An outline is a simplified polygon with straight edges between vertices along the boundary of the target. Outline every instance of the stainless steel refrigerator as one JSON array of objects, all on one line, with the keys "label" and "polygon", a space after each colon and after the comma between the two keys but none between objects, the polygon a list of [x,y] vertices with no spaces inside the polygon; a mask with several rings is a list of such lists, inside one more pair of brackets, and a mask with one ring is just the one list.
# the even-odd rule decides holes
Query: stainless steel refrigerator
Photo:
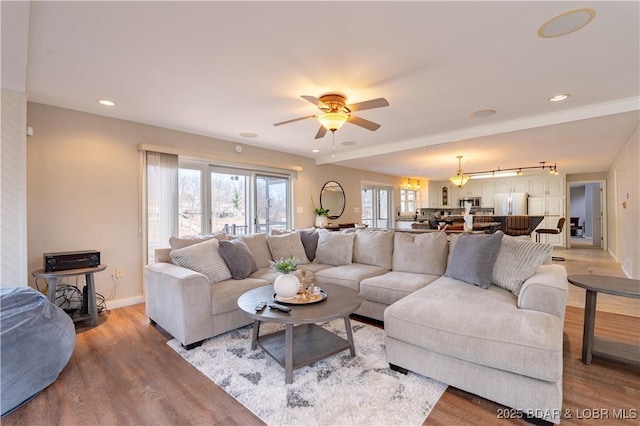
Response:
[{"label": "stainless steel refrigerator", "polygon": [[528,201],[528,193],[500,193],[495,195],[494,215],[498,216],[511,215],[527,215]]}]

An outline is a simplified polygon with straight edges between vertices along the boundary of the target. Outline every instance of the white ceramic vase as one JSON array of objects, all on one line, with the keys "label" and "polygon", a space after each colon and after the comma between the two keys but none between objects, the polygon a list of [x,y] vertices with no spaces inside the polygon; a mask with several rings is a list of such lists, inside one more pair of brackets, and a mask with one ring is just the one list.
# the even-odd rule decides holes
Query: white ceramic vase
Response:
[{"label": "white ceramic vase", "polygon": [[324,228],[328,226],[328,217],[324,216],[316,216],[315,221],[315,226],[319,228]]},{"label": "white ceramic vase", "polygon": [[283,298],[288,298],[292,297],[296,295],[299,289],[300,283],[298,279],[295,275],[291,274],[281,274],[275,279],[274,284],[274,289],[277,295]]}]

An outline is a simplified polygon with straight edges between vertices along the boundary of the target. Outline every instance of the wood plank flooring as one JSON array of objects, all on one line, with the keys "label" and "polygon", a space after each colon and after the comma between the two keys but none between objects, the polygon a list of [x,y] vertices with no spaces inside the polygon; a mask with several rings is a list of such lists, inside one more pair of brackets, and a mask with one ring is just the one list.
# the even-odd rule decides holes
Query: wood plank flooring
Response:
[{"label": "wood plank flooring", "polygon": [[[55,382],[24,406],[2,419],[2,426],[19,425],[254,425],[262,422],[184,360],[165,344],[171,337],[158,327],[150,325],[144,311],[144,305],[140,304],[101,314],[98,327],[78,329],[76,348],[69,363]],[[564,397],[563,410],[573,418],[563,418],[562,424],[640,424],[640,367],[595,358],[590,366],[581,363],[583,308],[568,306],[566,312],[564,346]],[[524,424],[523,419],[498,420],[497,413],[503,406],[450,387],[437,404],[424,424],[429,425],[474,424]],[[596,319],[596,335],[636,344],[640,344],[640,320],[636,317],[600,311]],[[626,415],[635,419],[617,419],[613,410],[625,410]],[[605,411],[608,418],[601,420],[587,419]]]}]

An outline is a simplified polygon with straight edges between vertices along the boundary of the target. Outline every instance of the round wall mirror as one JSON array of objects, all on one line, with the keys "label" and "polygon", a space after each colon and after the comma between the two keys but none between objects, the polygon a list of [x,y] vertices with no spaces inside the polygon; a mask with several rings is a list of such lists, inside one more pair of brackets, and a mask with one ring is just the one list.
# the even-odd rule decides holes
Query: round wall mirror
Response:
[{"label": "round wall mirror", "polygon": [[334,181],[327,181],[322,188],[320,196],[320,203],[321,207],[328,210],[330,220],[331,219],[336,219],[340,217],[344,211],[345,205],[345,195],[343,189],[340,184]]}]

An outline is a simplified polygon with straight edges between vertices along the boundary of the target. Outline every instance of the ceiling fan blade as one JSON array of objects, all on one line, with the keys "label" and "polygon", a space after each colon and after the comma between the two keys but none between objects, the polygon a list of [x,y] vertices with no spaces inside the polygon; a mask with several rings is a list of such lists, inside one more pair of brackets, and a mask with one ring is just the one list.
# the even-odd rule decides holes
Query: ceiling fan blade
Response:
[{"label": "ceiling fan blade", "polygon": [[321,126],[320,127],[314,139],[318,139],[323,138],[326,134],[327,130],[325,127]]},{"label": "ceiling fan blade", "polygon": [[313,96],[307,95],[301,95],[302,98],[313,104],[319,108],[327,107],[328,106],[317,98]]},{"label": "ceiling fan blade", "polygon": [[349,116],[348,122],[364,128],[373,131],[375,131],[381,127],[381,125],[368,120],[363,119],[359,117],[352,115]]},{"label": "ceiling fan blade", "polygon": [[366,101],[346,106],[352,112],[359,111],[389,106],[389,102],[384,98],[379,98]]},{"label": "ceiling fan blade", "polygon": [[310,118],[314,118],[315,116],[316,115],[311,115],[309,116],[301,117],[285,121],[273,124],[274,126],[278,126],[291,123],[294,122],[304,120]]}]

